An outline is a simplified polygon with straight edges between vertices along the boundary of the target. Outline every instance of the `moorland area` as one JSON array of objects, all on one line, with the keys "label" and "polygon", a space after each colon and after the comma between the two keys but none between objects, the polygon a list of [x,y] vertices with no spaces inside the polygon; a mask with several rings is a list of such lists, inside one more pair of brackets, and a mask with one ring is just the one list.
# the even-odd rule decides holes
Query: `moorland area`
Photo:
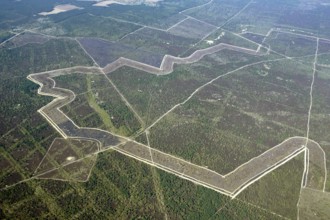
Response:
[{"label": "moorland area", "polygon": [[330,116],[330,6],[326,1],[290,0],[239,0],[87,1],[63,0],[56,2],[42,0],[20,1],[3,0],[0,4],[0,96],[0,219],[25,219],[29,218],[50,219],[330,219],[330,189]]}]

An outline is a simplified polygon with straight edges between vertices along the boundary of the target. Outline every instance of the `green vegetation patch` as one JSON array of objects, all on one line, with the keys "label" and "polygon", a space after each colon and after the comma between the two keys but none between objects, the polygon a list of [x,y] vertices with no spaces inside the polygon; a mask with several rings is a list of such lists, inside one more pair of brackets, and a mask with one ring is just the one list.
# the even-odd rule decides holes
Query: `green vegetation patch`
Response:
[{"label": "green vegetation patch", "polygon": [[194,19],[193,19],[190,18],[183,21],[176,26],[167,30],[171,33],[175,35],[181,36],[189,38],[194,38],[201,39],[216,28],[216,27],[213,26]]},{"label": "green vegetation patch", "polygon": [[165,215],[170,219],[244,219],[248,218],[259,219],[280,219],[276,215],[244,201],[229,198],[207,188],[199,186],[168,173],[156,169],[118,153],[111,151],[100,154],[89,181],[85,183],[68,182],[49,180],[33,180],[26,183],[19,184],[9,189],[0,191],[0,196],[2,203],[2,213],[5,218],[20,218],[20,213],[31,213],[27,216],[39,213],[41,218],[48,218],[52,216],[65,219],[73,217],[82,218],[88,216],[92,219],[108,218],[115,219],[133,219],[137,218],[154,219],[163,219]]},{"label": "green vegetation patch", "polygon": [[287,218],[292,219],[297,219],[297,205],[300,194],[300,190],[302,175],[304,168],[304,155],[300,153],[300,155],[263,177],[259,180],[250,186],[238,196],[238,199],[251,203],[262,208],[278,214]]},{"label": "green vegetation patch", "polygon": [[0,31],[0,43],[1,43],[14,36],[14,34],[6,31]]},{"label": "green vegetation patch", "polygon": [[167,213],[169,219],[207,219],[211,217],[220,207],[225,205],[226,203],[230,201],[230,197],[225,196],[221,194],[206,188],[192,183],[167,173],[163,171],[157,171],[160,178],[160,182],[163,189],[163,191]]},{"label": "green vegetation patch", "polygon": [[326,192],[312,190],[314,189],[304,188],[301,192],[301,196],[298,208],[299,208],[299,219],[305,220],[310,219],[329,219],[330,217],[330,212],[329,208],[330,204],[330,194]]},{"label": "green vegetation patch", "polygon": [[104,75],[98,75],[72,74],[74,75],[61,76],[54,79],[59,81],[58,87],[62,86],[71,90],[78,94],[75,100],[62,108],[64,112],[78,124],[78,126],[85,127],[102,127],[109,131],[122,135],[129,136],[137,132],[141,128],[141,124],[132,111],[125,103],[117,92]]},{"label": "green vegetation patch", "polygon": [[[272,32],[270,36],[266,38],[265,43],[265,44],[269,45],[271,49],[281,54],[283,54],[290,57],[294,57],[310,55],[314,55],[316,51],[316,40],[311,38],[303,37],[297,35],[278,32],[274,31],[275,32]],[[311,59],[314,59],[314,56],[311,56]]]},{"label": "green vegetation patch", "polygon": [[280,61],[278,62],[267,62],[246,68],[230,75],[217,80],[212,84],[205,87],[197,93],[188,101],[167,115],[151,129],[150,139],[151,147],[180,157],[197,164],[205,166],[222,174],[226,174],[245,162],[280,143],[291,136],[304,136],[306,131],[307,117],[309,102],[310,74],[308,69],[298,74],[296,64],[290,61]]},{"label": "green vegetation patch", "polygon": [[92,62],[88,56],[84,52],[80,47],[77,42],[70,40],[50,40],[43,44],[31,45],[27,45],[19,48],[11,49],[1,48],[0,51],[1,68],[0,70],[4,76],[8,77],[19,76],[26,76],[30,73],[34,73],[39,72],[50,70],[63,68],[80,65],[92,65]]},{"label": "green vegetation patch", "polygon": [[[263,8],[258,8],[263,3],[258,3],[260,4],[252,4],[242,12],[235,17],[230,20],[224,27],[225,29],[238,33],[252,32],[253,33],[262,35],[266,35],[269,30],[274,26],[274,23],[276,23],[278,14],[273,14],[271,10],[267,10],[267,11]],[[275,3],[278,4],[282,4],[280,3]]]},{"label": "green vegetation patch", "polygon": [[74,41],[58,40],[51,40],[44,44],[28,45],[17,48],[10,49],[0,48],[1,66],[1,72],[2,80],[0,83],[0,91],[2,95],[2,104],[0,108],[0,138],[2,152],[7,162],[10,162],[13,168],[1,177],[1,186],[13,184],[21,179],[21,176],[27,178],[32,175],[52,141],[57,135],[50,125],[37,112],[38,109],[50,102],[53,98],[38,95],[37,90],[40,86],[24,78],[30,73],[44,71],[56,68],[61,68],[79,65],[91,65],[90,59],[86,56],[81,48]]},{"label": "green vegetation patch", "polygon": [[[329,101],[330,91],[329,87],[330,79],[329,81],[330,69],[323,67],[320,72],[317,72],[313,91],[313,106],[311,114],[310,131],[310,138],[314,140],[319,143],[322,148],[325,152],[326,156],[327,170],[328,174],[330,172],[330,136],[328,130],[330,129],[329,124],[330,126],[329,112],[330,114],[330,99]],[[326,189],[329,193],[330,189],[330,179],[329,175],[327,175]]]},{"label": "green vegetation patch", "polygon": [[155,120],[175,105],[185,100],[196,89],[214,78],[239,67],[259,60],[266,59],[266,57],[259,57],[226,50],[204,57],[201,61],[187,65],[176,65],[173,72],[167,75],[162,76],[158,76],[128,67],[123,67],[108,74],[109,78],[110,78],[139,114],[148,126]]},{"label": "green vegetation patch", "polygon": [[28,32],[25,32],[20,34],[4,44],[5,47],[9,49],[15,48],[27,45],[28,44],[42,44],[48,41],[50,38],[46,36]]},{"label": "green vegetation patch", "polygon": [[2,79],[0,83],[0,94],[7,94],[2,97],[2,104],[0,108],[0,121],[1,135],[18,124],[24,119],[30,116],[40,108],[51,101],[52,97],[41,96],[37,94],[38,85],[24,78],[28,75],[28,74],[38,72],[80,65],[92,65],[90,58],[86,56],[84,52],[75,41],[61,40],[51,40],[43,44],[29,45],[12,49],[0,48],[0,70]]},{"label": "green vegetation patch", "polygon": [[57,137],[57,133],[46,122],[39,113],[34,113],[27,119],[26,119],[1,137],[0,142],[0,154],[2,159],[3,157],[2,163],[4,171],[0,176],[0,186],[2,187],[13,184],[19,181],[23,178],[28,178],[33,174],[54,138]]},{"label": "green vegetation patch", "polygon": [[46,155],[41,164],[40,164],[36,173],[43,173],[60,166],[67,164],[85,157],[94,153],[98,151],[98,144],[96,141],[80,139],[68,139],[56,138],[48,150]]},{"label": "green vegetation patch", "polygon": [[[139,218],[160,219],[164,218],[164,213],[161,212],[154,187],[153,177],[151,173],[151,169],[146,165],[115,152],[107,152],[99,155],[97,163],[88,182],[84,183],[56,181],[52,180],[33,180],[26,183],[19,184],[9,189],[0,191],[0,196],[2,203],[1,209],[5,218],[20,218],[20,213],[39,213],[39,207],[48,207],[41,209],[40,218],[46,218],[50,216],[55,216],[61,219],[66,219],[74,217],[81,218],[92,215],[92,219],[130,219]],[[35,201],[38,201],[33,205],[30,204]],[[21,207],[20,211],[17,210]]]},{"label": "green vegetation patch", "polygon": [[317,58],[317,61],[319,65],[323,65],[329,67],[330,67],[330,55],[329,53],[325,53],[323,54],[319,54]]},{"label": "green vegetation patch", "polygon": [[268,211],[243,201],[242,200],[232,199],[219,193],[206,188],[202,186],[197,185],[173,175],[167,173],[163,171],[158,171],[163,194],[164,194],[167,216],[170,219],[227,219],[282,219],[278,216]]},{"label": "green vegetation patch", "polygon": [[153,29],[149,28],[144,28],[122,39],[120,42],[145,51],[153,52],[163,54],[167,54],[177,56],[187,50],[195,43],[199,40],[195,39],[179,36],[174,35],[167,32]]},{"label": "green vegetation patch", "polygon": [[61,108],[62,111],[80,127],[106,128],[105,127],[105,125],[102,119],[99,115],[98,112],[96,112],[94,108],[92,108],[88,102],[87,97],[86,95],[78,95],[80,96],[76,96],[75,100]]}]

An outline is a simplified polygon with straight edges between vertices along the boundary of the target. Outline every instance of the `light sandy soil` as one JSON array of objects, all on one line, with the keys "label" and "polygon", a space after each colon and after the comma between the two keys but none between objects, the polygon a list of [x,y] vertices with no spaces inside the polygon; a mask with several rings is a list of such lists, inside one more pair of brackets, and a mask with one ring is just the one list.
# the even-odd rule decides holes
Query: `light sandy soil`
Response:
[{"label": "light sandy soil", "polygon": [[158,2],[163,0],[115,0],[117,1],[110,0],[106,0],[104,1],[99,1],[95,4],[92,6],[107,7],[112,4],[130,5],[135,5],[144,4],[149,5],[151,6],[156,4]]},{"label": "light sandy soil", "polygon": [[56,14],[69,11],[79,9],[83,9],[79,7],[74,5],[68,4],[64,4],[62,5],[58,5],[54,7],[52,11],[48,12],[42,12],[37,14],[44,16]]}]

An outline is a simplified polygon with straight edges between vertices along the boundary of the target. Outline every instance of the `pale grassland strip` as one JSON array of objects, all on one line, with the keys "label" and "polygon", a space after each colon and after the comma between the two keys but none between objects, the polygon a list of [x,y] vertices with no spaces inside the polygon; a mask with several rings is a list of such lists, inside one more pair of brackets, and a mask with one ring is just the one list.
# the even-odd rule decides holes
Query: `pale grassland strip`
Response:
[{"label": "pale grassland strip", "polygon": [[142,127],[142,130],[145,126],[145,123],[138,113],[137,112],[133,107],[128,101],[126,98],[120,91],[117,87],[107,75],[107,74],[103,72],[105,77],[106,77],[109,82],[113,87],[119,95],[123,101],[124,101],[128,108],[133,112],[135,116],[139,121]]},{"label": "pale grassland strip", "polygon": [[327,179],[327,177],[328,173],[327,175],[328,170],[327,172],[327,166],[326,161],[327,163],[326,158],[326,154],[323,149],[321,146],[321,148],[324,154],[324,162],[325,172],[325,176],[323,186],[323,192],[325,192],[326,185]]}]

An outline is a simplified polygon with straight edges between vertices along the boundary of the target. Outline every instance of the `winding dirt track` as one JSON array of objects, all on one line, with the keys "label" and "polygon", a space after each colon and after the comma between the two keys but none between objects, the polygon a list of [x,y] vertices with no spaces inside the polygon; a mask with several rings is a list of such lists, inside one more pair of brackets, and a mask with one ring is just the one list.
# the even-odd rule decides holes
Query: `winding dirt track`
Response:
[{"label": "winding dirt track", "polygon": [[220,51],[226,49],[253,55],[266,55],[254,50],[236,46],[231,45],[222,43],[219,44],[205,49],[198,50],[193,53],[189,56],[184,58],[171,56],[172,55],[165,55],[161,64],[160,68],[159,68],[122,57],[111,63],[107,65],[103,68],[104,73],[109,73],[114,71],[123,66],[127,66],[147,72],[152,74],[159,75],[166,75],[172,73],[174,64],[188,64],[196,62],[202,59],[204,56],[212,54]]},{"label": "winding dirt track", "polygon": [[90,128],[80,128],[69,118],[59,109],[65,105],[66,105],[74,100],[76,96],[71,90],[56,87],[56,82],[51,78],[61,75],[75,73],[75,72],[87,74],[103,74],[99,68],[91,67],[75,67],[71,68],[63,69],[28,75],[28,79],[42,86],[38,90],[38,94],[55,97],[53,101],[48,104],[37,111],[65,138],[70,137],[78,137],[90,139],[98,141],[102,147],[110,147],[119,144],[123,139],[109,132],[98,129]]},{"label": "winding dirt track", "polygon": [[[286,140],[260,155],[243,164],[230,173],[223,175],[217,173],[204,167],[198,166],[189,162],[157,150],[153,149],[124,137],[119,136],[103,130],[92,128],[80,128],[59,109],[75,99],[75,94],[70,90],[56,87],[56,83],[52,78],[60,75],[69,74],[77,72],[85,74],[103,74],[111,72],[123,66],[128,66],[158,75],[164,75],[172,72],[174,64],[184,64],[196,62],[206,55],[215,53],[221,50],[226,49],[256,55],[263,55],[256,51],[240,47],[224,44],[220,44],[209,48],[196,51],[188,57],[182,58],[166,55],[160,68],[154,67],[124,58],[120,58],[116,61],[108,65],[103,69],[95,67],[75,67],[44,72],[40,73],[31,74],[26,78],[40,85],[38,94],[55,97],[53,101],[38,110],[49,123],[65,138],[80,138],[96,140],[100,145],[99,153],[112,148],[124,154],[171,173],[200,185],[207,187],[232,197],[235,197],[247,187],[251,184],[278,167],[282,165],[301,153],[306,152],[310,143],[318,144],[303,137],[293,137]],[[308,150],[313,151],[320,148],[313,147]]]},{"label": "winding dirt track", "polygon": [[[144,162],[180,177],[212,189],[228,196],[235,197],[250,185],[258,180],[265,175],[271,172],[300,154],[307,151],[312,152],[317,155],[322,154],[322,151],[317,142],[308,139],[307,146],[306,145],[307,138],[298,136],[289,138],[276,146],[243,164],[229,173],[222,175],[205,167],[196,165],[184,160],[139,143],[133,142],[128,143],[128,144],[115,147],[114,149],[126,155]],[[321,176],[315,169],[312,173],[307,173],[308,177],[306,184],[310,185],[315,179],[323,181],[326,170],[324,166],[319,166],[319,168],[324,170]],[[316,158],[319,160],[318,164],[323,164],[323,157]],[[311,162],[313,158],[309,158]]]}]

